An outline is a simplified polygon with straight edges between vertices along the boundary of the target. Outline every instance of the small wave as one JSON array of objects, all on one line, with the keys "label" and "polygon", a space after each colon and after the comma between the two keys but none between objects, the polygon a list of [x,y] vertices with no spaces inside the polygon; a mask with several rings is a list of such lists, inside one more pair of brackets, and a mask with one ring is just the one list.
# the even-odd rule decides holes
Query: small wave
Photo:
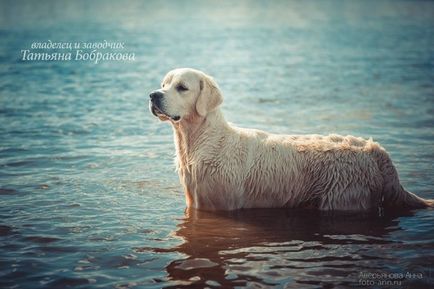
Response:
[{"label": "small wave", "polygon": [[13,195],[18,194],[18,191],[13,189],[5,188],[0,188],[0,195]]},{"label": "small wave", "polygon": [[0,236],[5,236],[12,235],[13,231],[13,228],[9,226],[4,225],[0,225]]},{"label": "small wave", "polygon": [[24,238],[26,239],[24,240],[37,243],[46,244],[58,241],[62,240],[61,239],[53,237],[37,236],[29,236]]}]

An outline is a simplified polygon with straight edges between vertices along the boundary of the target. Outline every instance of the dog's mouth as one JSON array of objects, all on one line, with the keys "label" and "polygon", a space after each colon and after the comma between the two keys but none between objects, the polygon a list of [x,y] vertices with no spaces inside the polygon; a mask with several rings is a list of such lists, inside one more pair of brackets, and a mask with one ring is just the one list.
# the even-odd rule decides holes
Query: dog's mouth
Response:
[{"label": "dog's mouth", "polygon": [[165,113],[158,107],[155,104],[151,102],[149,103],[150,109],[151,111],[154,116],[158,117],[161,121],[172,120],[176,122],[180,120],[182,118],[179,116],[170,116]]}]

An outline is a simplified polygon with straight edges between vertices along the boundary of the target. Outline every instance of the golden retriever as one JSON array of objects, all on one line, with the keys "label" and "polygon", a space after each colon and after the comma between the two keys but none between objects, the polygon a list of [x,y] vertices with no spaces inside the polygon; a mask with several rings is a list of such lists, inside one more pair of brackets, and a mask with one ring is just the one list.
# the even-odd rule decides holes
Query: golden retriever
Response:
[{"label": "golden retriever", "polygon": [[352,136],[328,135],[277,135],[258,130],[239,128],[227,123],[219,107],[224,99],[216,83],[211,77],[200,71],[188,68],[171,70],[164,78],[160,88],[150,94],[150,111],[161,120],[167,120],[172,124],[175,137],[177,170],[185,192],[187,207],[206,210],[231,210],[245,208],[269,208],[278,207],[301,208],[314,208],[322,210],[352,210],[359,211],[386,207],[397,208],[421,208],[433,205],[433,200],[425,200],[405,190],[400,184],[397,172],[387,152],[376,142]]}]

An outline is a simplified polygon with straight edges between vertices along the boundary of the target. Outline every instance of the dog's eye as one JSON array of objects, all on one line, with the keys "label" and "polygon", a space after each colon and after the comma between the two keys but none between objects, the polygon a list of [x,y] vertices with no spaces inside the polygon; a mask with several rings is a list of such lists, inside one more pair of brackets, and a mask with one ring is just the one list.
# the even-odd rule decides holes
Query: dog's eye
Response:
[{"label": "dog's eye", "polygon": [[189,90],[188,89],[185,85],[181,84],[178,84],[176,87],[177,91],[181,92]]}]

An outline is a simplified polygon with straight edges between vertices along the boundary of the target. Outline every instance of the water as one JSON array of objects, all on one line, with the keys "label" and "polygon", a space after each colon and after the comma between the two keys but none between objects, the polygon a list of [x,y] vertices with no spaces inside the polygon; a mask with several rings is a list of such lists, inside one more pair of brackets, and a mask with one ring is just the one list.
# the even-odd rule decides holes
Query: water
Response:
[{"label": "water", "polygon": [[[174,148],[171,127],[153,117],[147,110],[148,93],[157,87],[165,73],[174,67],[196,67],[215,77],[225,96],[223,110],[228,120],[240,126],[263,129],[277,133],[334,133],[373,137],[390,152],[405,187],[421,196],[433,198],[434,150],[434,3],[426,1],[347,1],[295,2],[241,1],[237,3],[198,1],[128,2],[2,1],[0,9],[0,288],[217,288],[221,287],[332,288],[428,288],[434,284],[434,210],[417,210],[403,215],[367,216],[360,214],[347,216],[282,210],[251,210],[225,213],[185,212],[184,198],[173,164]],[[97,64],[81,61],[22,61],[20,50],[49,39],[53,41],[125,42],[125,51],[135,53],[135,61],[105,61]],[[387,274],[378,278],[368,274]]]}]

